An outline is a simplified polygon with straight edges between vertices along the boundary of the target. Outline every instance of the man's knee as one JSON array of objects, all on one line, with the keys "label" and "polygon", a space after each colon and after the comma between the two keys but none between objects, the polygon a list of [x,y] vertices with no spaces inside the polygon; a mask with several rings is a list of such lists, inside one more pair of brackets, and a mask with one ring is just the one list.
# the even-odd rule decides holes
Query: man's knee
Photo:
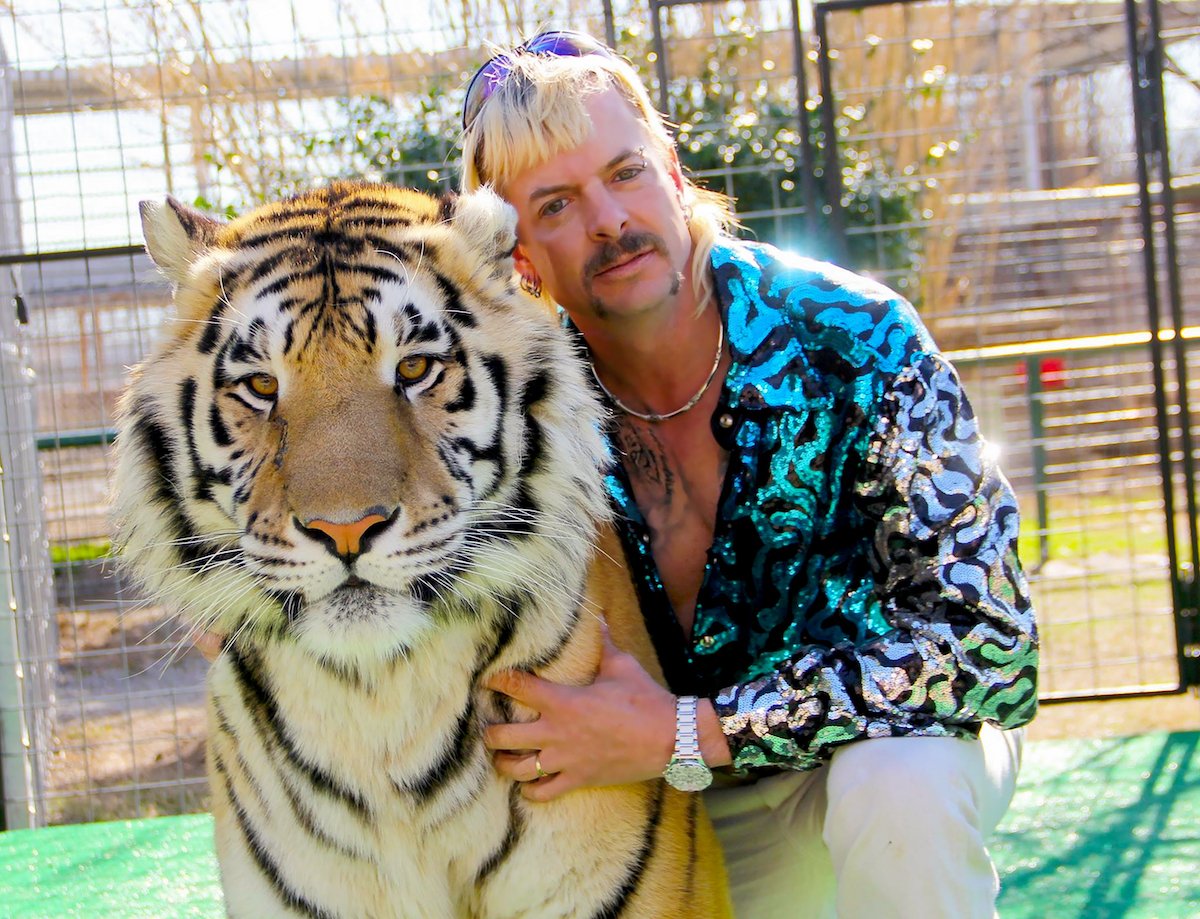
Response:
[{"label": "man's knee", "polygon": [[875,915],[910,916],[918,904],[926,904],[930,916],[991,916],[998,883],[986,847],[990,793],[983,753],[977,740],[952,738],[889,738],[851,743],[833,756],[826,787],[828,800],[823,836],[838,880],[839,913],[853,916],[868,908],[888,907]]},{"label": "man's knee", "polygon": [[850,808],[879,816],[898,811],[920,824],[926,819],[941,819],[944,811],[977,820],[987,773],[980,744],[974,739],[946,738],[882,738],[854,743],[837,752],[830,763],[827,790],[830,810]]}]

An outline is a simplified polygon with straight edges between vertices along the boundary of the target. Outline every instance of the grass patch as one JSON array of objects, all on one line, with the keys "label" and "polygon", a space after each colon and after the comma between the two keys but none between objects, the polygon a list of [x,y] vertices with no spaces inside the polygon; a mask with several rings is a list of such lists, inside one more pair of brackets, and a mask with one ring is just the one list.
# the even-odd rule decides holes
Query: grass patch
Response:
[{"label": "grass patch", "polygon": [[[1127,557],[1154,555],[1166,556],[1165,512],[1161,496],[1150,488],[1126,492],[1116,485],[1111,491],[1076,494],[1052,494],[1047,496],[1047,510],[1044,533],[1040,531],[1035,496],[1027,494],[1019,497],[1022,524],[1018,547],[1020,557],[1028,568],[1048,560],[1078,559],[1096,556]],[[1042,557],[1044,540],[1046,558]]]},{"label": "grass patch", "polygon": [[168,788],[141,789],[137,792],[127,791],[118,792],[84,791],[76,796],[69,794],[49,799],[46,803],[47,824],[56,825],[146,818],[204,812],[210,810],[210,797],[207,781],[197,781]]},{"label": "grass patch", "polygon": [[1162,495],[1151,487],[1128,488],[1114,481],[1106,489],[1048,495],[1046,531],[1039,534],[1035,496],[1021,495],[1022,527],[1018,550],[1029,577],[1041,638],[1041,690],[1050,693],[1077,693],[1175,683],[1178,679],[1170,566],[1168,560]]},{"label": "grass patch", "polygon": [[51,561],[55,565],[63,565],[86,561],[113,557],[114,553],[111,540],[104,539],[84,542],[65,544],[57,543],[51,544],[49,548]]}]

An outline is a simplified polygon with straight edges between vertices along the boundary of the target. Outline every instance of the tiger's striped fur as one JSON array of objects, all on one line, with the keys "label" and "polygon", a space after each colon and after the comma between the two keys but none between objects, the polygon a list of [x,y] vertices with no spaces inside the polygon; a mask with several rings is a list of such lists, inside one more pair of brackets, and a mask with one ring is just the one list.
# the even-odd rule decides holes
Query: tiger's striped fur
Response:
[{"label": "tiger's striped fur", "polygon": [[483,723],[528,716],[478,685],[499,668],[526,668],[564,683],[590,682],[599,658],[598,610],[605,610],[615,640],[655,667],[629,581],[610,561],[622,552],[606,522],[600,411],[569,343],[544,310],[514,289],[510,270],[516,218],[491,191],[443,201],[411,191],[340,182],[221,225],[173,202],[142,206],[148,251],[176,286],[176,312],[155,352],[137,368],[122,405],[115,498],[118,532],[128,563],[152,594],[180,608],[196,625],[228,636],[209,677],[209,768],[222,880],[230,915],[438,919],[520,917],[698,917],[730,915],[717,843],[695,796],[679,794],[662,783],[574,792],[546,804],[531,804],[493,770],[480,738]]}]

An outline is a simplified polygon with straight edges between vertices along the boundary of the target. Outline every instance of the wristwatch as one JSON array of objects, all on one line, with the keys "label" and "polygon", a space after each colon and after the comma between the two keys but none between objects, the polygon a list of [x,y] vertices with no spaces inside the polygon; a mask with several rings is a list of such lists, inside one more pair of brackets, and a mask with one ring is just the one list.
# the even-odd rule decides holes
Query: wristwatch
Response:
[{"label": "wristwatch", "polygon": [[676,705],[676,733],[674,751],[663,773],[665,781],[678,790],[688,792],[700,791],[709,786],[713,779],[712,772],[704,762],[699,745],[696,714],[697,696],[679,696]]}]

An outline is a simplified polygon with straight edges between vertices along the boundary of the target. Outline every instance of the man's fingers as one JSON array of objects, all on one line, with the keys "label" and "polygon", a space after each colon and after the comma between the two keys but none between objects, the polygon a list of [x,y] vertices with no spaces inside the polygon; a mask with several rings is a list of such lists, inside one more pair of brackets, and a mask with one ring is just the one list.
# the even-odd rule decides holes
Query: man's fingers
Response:
[{"label": "man's fingers", "polygon": [[525,752],[516,753],[510,752],[498,752],[493,755],[494,767],[497,773],[507,778],[520,782],[532,781],[538,778],[536,770],[535,753]]},{"label": "man's fingers", "polygon": [[[520,783],[544,786],[555,780],[560,775],[543,756],[544,751],[526,751],[521,753],[499,752],[493,755],[494,768],[499,775]],[[568,780],[567,785],[556,784],[550,797],[556,796],[576,784]],[[535,800],[548,800],[548,797],[540,797]]]},{"label": "man's fingers", "polygon": [[602,643],[599,667],[599,673],[604,676],[611,676],[615,673],[620,673],[620,667],[632,667],[639,671],[643,669],[632,655],[618,647],[612,639],[608,625],[603,623],[601,632],[602,636]]},{"label": "man's fingers", "polygon": [[218,633],[206,631],[200,634],[195,641],[195,646],[206,660],[211,663],[220,655],[222,648],[223,636]]},{"label": "man's fingers", "polygon": [[503,723],[486,726],[484,733],[484,744],[489,749],[497,751],[526,751],[540,749],[539,744],[544,741],[543,733],[537,721],[526,723]]},{"label": "man's fingers", "polygon": [[544,751],[527,751],[519,753],[500,752],[494,755],[497,771],[506,776],[520,782],[532,782],[545,779],[558,773],[549,763]]},{"label": "man's fingers", "polygon": [[553,701],[561,687],[524,671],[502,670],[490,676],[483,685],[490,690],[501,693],[537,711],[542,711],[546,704]]},{"label": "man's fingers", "polygon": [[539,802],[549,801],[577,787],[578,783],[572,780],[568,774],[559,773],[531,782],[523,783],[521,789],[522,794],[527,800]]},{"label": "man's fingers", "polygon": [[606,619],[600,616],[600,632],[602,639],[603,646],[607,649],[615,649],[615,644],[612,638],[611,631]]}]

